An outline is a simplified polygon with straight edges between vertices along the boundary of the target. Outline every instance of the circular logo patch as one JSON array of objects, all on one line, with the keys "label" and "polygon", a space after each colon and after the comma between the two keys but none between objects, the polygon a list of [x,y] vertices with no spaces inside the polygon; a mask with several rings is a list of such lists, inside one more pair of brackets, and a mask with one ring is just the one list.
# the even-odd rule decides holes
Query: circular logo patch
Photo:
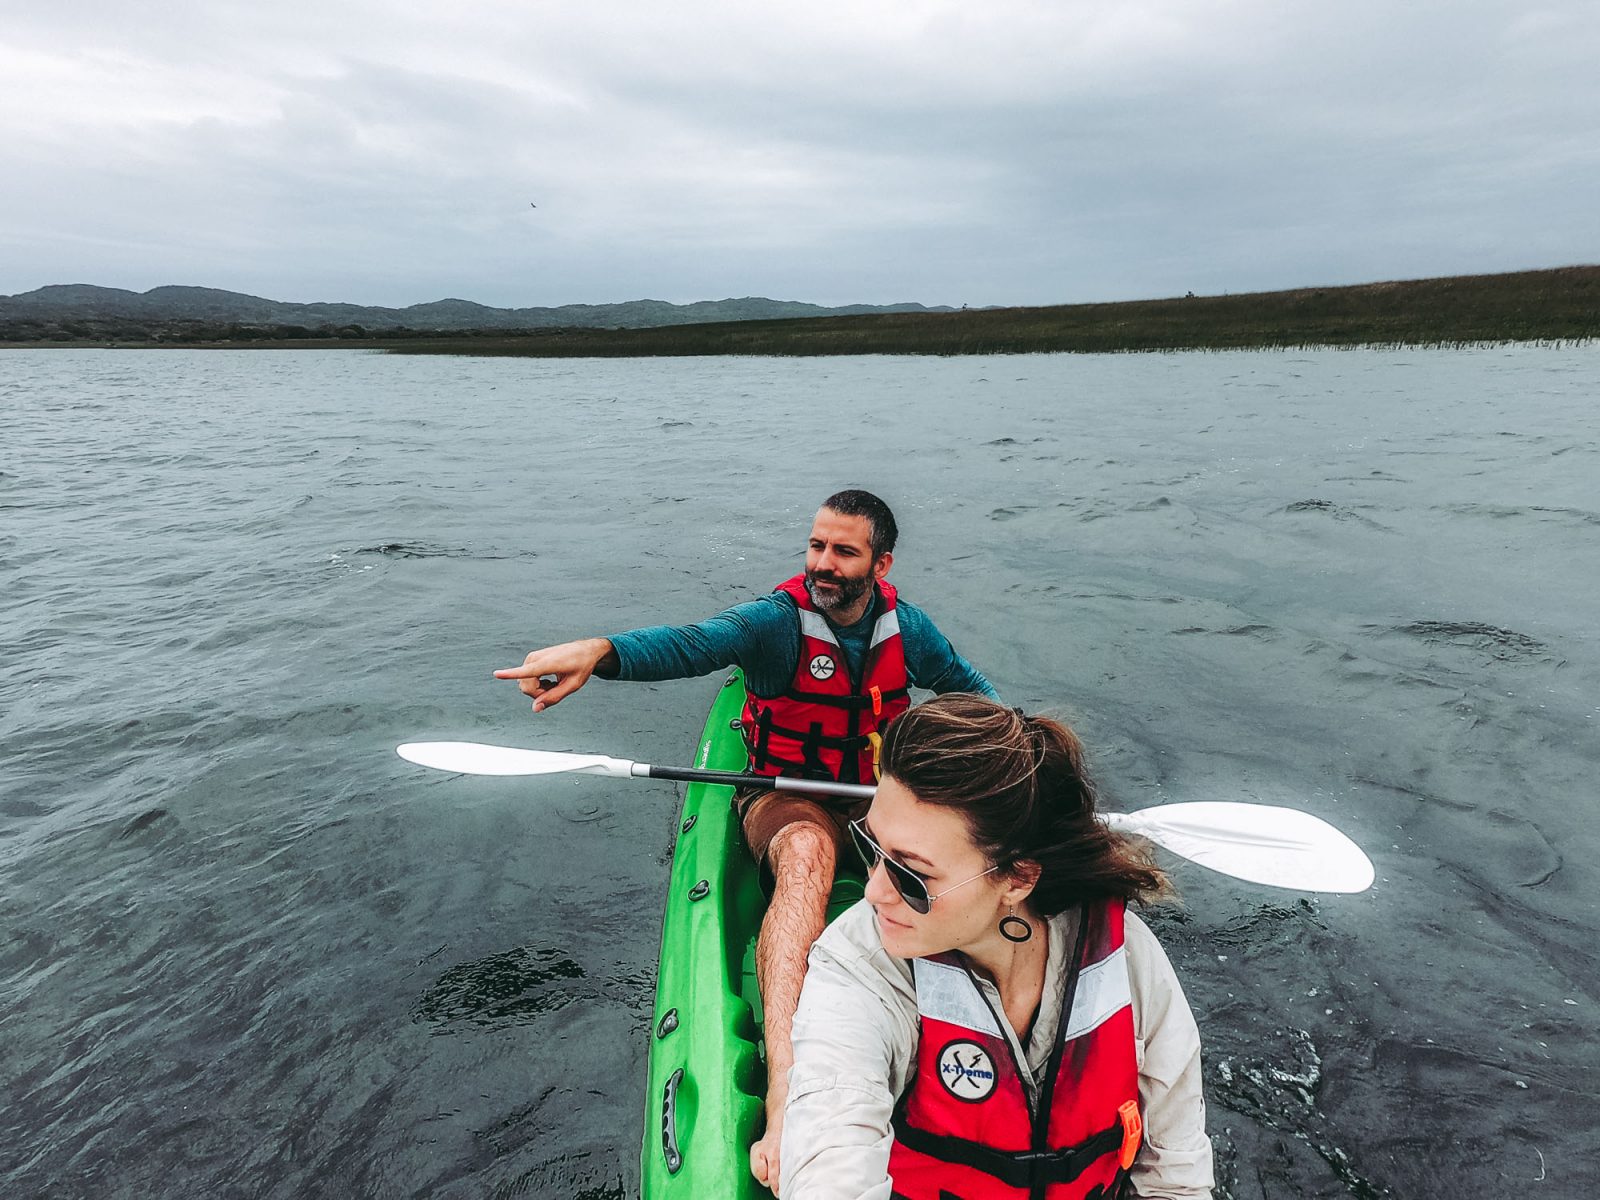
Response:
[{"label": "circular logo patch", "polygon": [[940,1083],[957,1099],[970,1102],[986,1100],[998,1084],[992,1058],[979,1044],[969,1041],[954,1041],[945,1046],[940,1054],[938,1068]]},{"label": "circular logo patch", "polygon": [[810,660],[809,669],[814,678],[821,680],[826,680],[832,677],[836,670],[836,665],[833,659],[826,654],[818,654]]}]

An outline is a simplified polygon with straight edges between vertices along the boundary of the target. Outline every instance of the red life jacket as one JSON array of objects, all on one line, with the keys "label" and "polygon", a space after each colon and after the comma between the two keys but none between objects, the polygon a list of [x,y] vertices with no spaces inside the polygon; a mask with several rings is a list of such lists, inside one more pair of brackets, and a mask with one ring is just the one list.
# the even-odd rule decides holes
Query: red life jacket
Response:
[{"label": "red life jacket", "polygon": [[774,590],[788,594],[798,606],[801,645],[792,682],[783,694],[772,698],[748,697],[741,722],[754,774],[823,777],[850,782],[875,782],[879,732],[909,707],[908,678],[896,606],[896,588],[884,581],[876,583],[881,600],[859,686],[852,680],[844,654],[829,623],[812,601],[801,574],[782,583]]},{"label": "red life jacket", "polygon": [[1030,1111],[1018,1065],[1000,1022],[968,968],[952,955],[913,961],[920,1027],[917,1069],[896,1110],[889,1168],[893,1196],[902,1200],[1108,1200],[1120,1194],[1142,1138],[1131,994],[1123,940],[1125,907],[1120,900],[1084,905],[1064,999],[1059,1038],[1040,1088],[1038,1112]]}]

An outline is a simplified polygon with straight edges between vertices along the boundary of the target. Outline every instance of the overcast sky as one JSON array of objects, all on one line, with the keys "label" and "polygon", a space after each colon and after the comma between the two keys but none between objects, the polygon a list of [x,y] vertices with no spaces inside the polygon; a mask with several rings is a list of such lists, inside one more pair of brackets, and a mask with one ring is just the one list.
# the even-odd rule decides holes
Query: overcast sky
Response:
[{"label": "overcast sky", "polygon": [[1305,0],[867,0],[766,3],[453,0],[424,6],[354,0],[78,0],[60,5],[0,0],[0,294],[73,281],[143,290],[168,282],[219,287],[287,300],[402,305],[454,296],[502,306],[761,295],[826,303],[1034,304],[1244,291],[1600,262],[1600,4],[1592,0]]}]

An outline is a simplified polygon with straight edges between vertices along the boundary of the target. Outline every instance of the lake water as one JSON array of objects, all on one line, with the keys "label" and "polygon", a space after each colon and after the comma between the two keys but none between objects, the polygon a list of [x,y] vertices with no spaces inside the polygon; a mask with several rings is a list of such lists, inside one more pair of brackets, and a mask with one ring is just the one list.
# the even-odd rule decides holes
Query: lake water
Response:
[{"label": "lake water", "polygon": [[556,361],[392,357],[354,352],[9,351],[0,358],[0,1194],[17,1197],[624,1197],[636,1192],[647,1025],[677,794],[667,784],[564,778],[535,782],[438,776],[395,758],[398,741],[450,737],[686,763],[716,679],[641,686],[600,683],[538,718],[490,671],[556,639],[703,617],[794,572],[817,501],[840,486],[866,486],[889,498],[904,530],[893,576],[1014,704],[1053,709],[1080,728],[1114,807],[1206,798],[1291,803],[1334,821],[1372,853],[1380,881],[1355,898],[1255,888],[1170,859],[1186,903],[1155,920],[1200,1021],[1222,1197],[1600,1195],[1600,820],[1600,347],[1206,355]]}]

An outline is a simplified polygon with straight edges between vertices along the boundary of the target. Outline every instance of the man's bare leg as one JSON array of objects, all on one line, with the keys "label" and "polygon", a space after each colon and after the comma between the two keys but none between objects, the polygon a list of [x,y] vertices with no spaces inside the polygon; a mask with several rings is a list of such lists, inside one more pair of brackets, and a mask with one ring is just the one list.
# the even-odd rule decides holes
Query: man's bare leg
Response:
[{"label": "man's bare leg", "polygon": [[805,974],[809,950],[824,928],[836,861],[835,845],[827,833],[811,822],[801,821],[784,826],[772,839],[767,858],[776,883],[756,945],[757,977],[763,1004],[768,1075],[765,1133],[751,1146],[751,1170],[756,1179],[777,1193],[780,1180],[779,1155],[783,1114],[793,1056],[791,1039],[793,1020]]}]

